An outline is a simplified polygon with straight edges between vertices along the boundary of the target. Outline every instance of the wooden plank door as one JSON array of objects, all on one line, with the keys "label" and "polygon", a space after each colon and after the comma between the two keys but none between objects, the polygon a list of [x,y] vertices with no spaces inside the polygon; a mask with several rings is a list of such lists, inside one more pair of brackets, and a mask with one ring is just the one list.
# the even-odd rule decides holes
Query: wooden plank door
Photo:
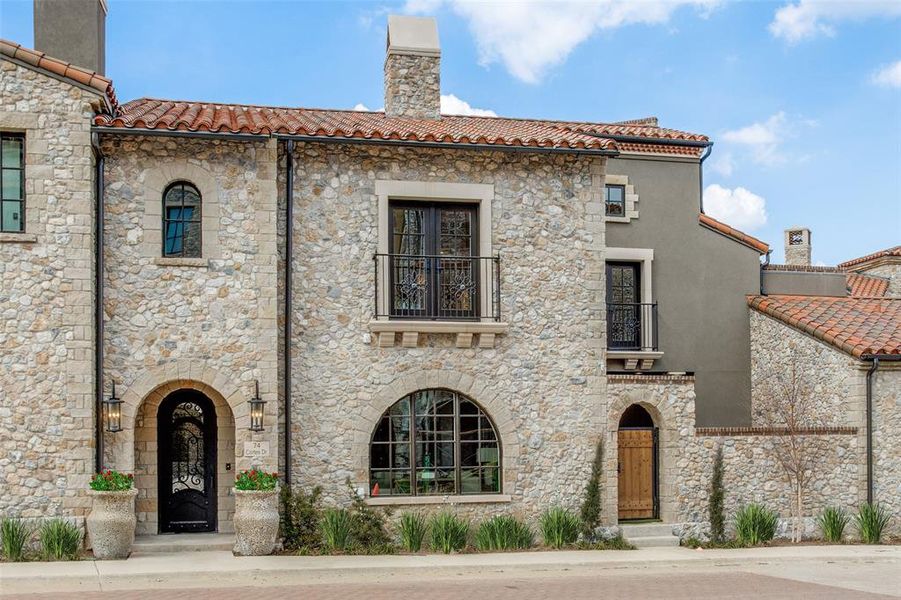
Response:
[{"label": "wooden plank door", "polygon": [[650,429],[619,429],[618,434],[618,456],[619,464],[618,487],[618,515],[620,520],[654,518],[654,466],[655,456],[654,431]]}]

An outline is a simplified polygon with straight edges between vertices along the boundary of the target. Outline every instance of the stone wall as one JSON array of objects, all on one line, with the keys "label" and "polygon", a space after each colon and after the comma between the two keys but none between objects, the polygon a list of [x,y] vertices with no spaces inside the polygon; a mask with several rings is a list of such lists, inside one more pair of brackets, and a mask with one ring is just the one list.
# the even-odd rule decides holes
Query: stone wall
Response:
[{"label": "stone wall", "polygon": [[386,55],[384,70],[385,110],[387,115],[423,119],[437,119],[440,115],[440,57],[415,54],[406,54],[391,51]]},{"label": "stone wall", "polygon": [[[127,136],[103,138],[102,147],[106,157],[105,318],[104,368],[107,388],[114,379],[123,402],[123,432],[104,434],[107,465],[135,472],[139,491],[138,510],[147,533],[155,527],[156,495],[155,411],[165,392],[187,387],[203,390],[216,404],[220,448],[218,476],[220,532],[230,529],[232,499],[229,495],[236,470],[254,467],[277,469],[277,372],[278,334],[276,324],[276,150],[274,141],[243,143]],[[199,187],[203,205],[203,258],[160,258],[161,195],[170,182],[184,179]],[[260,397],[267,401],[264,432],[250,432],[248,401],[254,394],[254,381],[259,381]],[[243,446],[246,441],[268,441],[270,456],[258,459],[244,458]]]},{"label": "stone wall", "polygon": [[91,104],[103,101],[94,93],[0,58],[0,130],[24,132],[26,140],[26,233],[0,235],[0,449],[0,516],[38,517],[64,515],[83,516],[91,503],[82,490],[86,490],[94,466],[92,345],[93,341],[92,251],[93,243],[93,160],[90,142]]},{"label": "stone wall", "polygon": [[[369,440],[377,420],[388,407],[408,393],[427,387],[448,387],[469,396],[489,413],[501,432],[504,502],[457,509],[478,512],[509,509],[531,517],[554,503],[576,508],[581,499],[603,417],[604,398],[603,243],[603,160],[563,155],[389,148],[369,146],[298,144],[295,159],[294,266],[292,464],[296,484],[306,487],[321,485],[326,503],[347,501],[345,480],[368,490]],[[417,347],[379,348],[368,326],[373,316],[373,255],[378,247],[379,219],[376,180],[476,183],[493,185],[491,243],[501,258],[502,314],[510,329],[490,348],[458,348],[451,334],[420,334]]]},{"label": "stone wall", "polygon": [[893,513],[892,531],[901,535],[901,369],[895,364],[883,362],[878,370],[873,376],[873,455],[874,499],[883,504]]}]

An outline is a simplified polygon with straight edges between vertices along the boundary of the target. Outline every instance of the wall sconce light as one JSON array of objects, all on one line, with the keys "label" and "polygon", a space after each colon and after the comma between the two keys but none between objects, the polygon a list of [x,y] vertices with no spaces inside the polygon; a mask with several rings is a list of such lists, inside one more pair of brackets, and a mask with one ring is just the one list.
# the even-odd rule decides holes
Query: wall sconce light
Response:
[{"label": "wall sconce light", "polygon": [[104,417],[107,431],[113,433],[121,431],[121,408],[122,400],[116,397],[115,385],[115,381],[112,381],[112,391],[110,397],[103,400]]},{"label": "wall sconce light", "polygon": [[264,430],[263,420],[264,414],[264,406],[267,402],[260,398],[258,380],[255,380],[255,396],[249,401],[250,407],[250,425],[249,429],[252,431],[259,432]]}]

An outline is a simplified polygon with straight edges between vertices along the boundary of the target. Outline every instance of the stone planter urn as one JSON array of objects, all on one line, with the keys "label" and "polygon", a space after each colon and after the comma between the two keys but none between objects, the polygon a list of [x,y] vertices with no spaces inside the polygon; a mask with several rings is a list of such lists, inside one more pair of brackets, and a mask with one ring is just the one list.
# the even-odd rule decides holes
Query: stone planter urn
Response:
[{"label": "stone planter urn", "polygon": [[279,525],[279,517],[278,504],[279,493],[277,488],[273,490],[260,491],[256,490],[235,490],[235,511],[234,515],[235,541],[234,554],[241,556],[259,556],[272,554],[277,540]]},{"label": "stone planter urn", "polygon": [[86,517],[86,528],[91,541],[94,556],[99,559],[124,559],[129,556],[134,539],[136,523],[135,508],[135,498],[138,492],[135,488],[122,491],[99,491],[89,490],[88,494],[93,498],[91,513]]}]

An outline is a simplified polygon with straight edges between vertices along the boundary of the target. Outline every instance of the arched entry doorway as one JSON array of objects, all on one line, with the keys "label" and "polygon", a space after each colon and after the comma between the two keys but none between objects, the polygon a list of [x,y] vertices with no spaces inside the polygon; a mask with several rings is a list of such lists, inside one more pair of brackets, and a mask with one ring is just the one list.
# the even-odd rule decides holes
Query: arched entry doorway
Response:
[{"label": "arched entry doorway", "polygon": [[217,527],[217,437],[216,414],[213,402],[201,392],[193,389],[182,389],[170,393],[161,403],[157,414],[158,451],[159,529],[161,533],[200,532],[215,531]]},{"label": "arched entry doorway", "polygon": [[618,520],[653,519],[658,518],[659,510],[657,487],[658,477],[658,430],[651,416],[645,408],[638,404],[632,404],[624,411],[619,423],[618,436]]}]

